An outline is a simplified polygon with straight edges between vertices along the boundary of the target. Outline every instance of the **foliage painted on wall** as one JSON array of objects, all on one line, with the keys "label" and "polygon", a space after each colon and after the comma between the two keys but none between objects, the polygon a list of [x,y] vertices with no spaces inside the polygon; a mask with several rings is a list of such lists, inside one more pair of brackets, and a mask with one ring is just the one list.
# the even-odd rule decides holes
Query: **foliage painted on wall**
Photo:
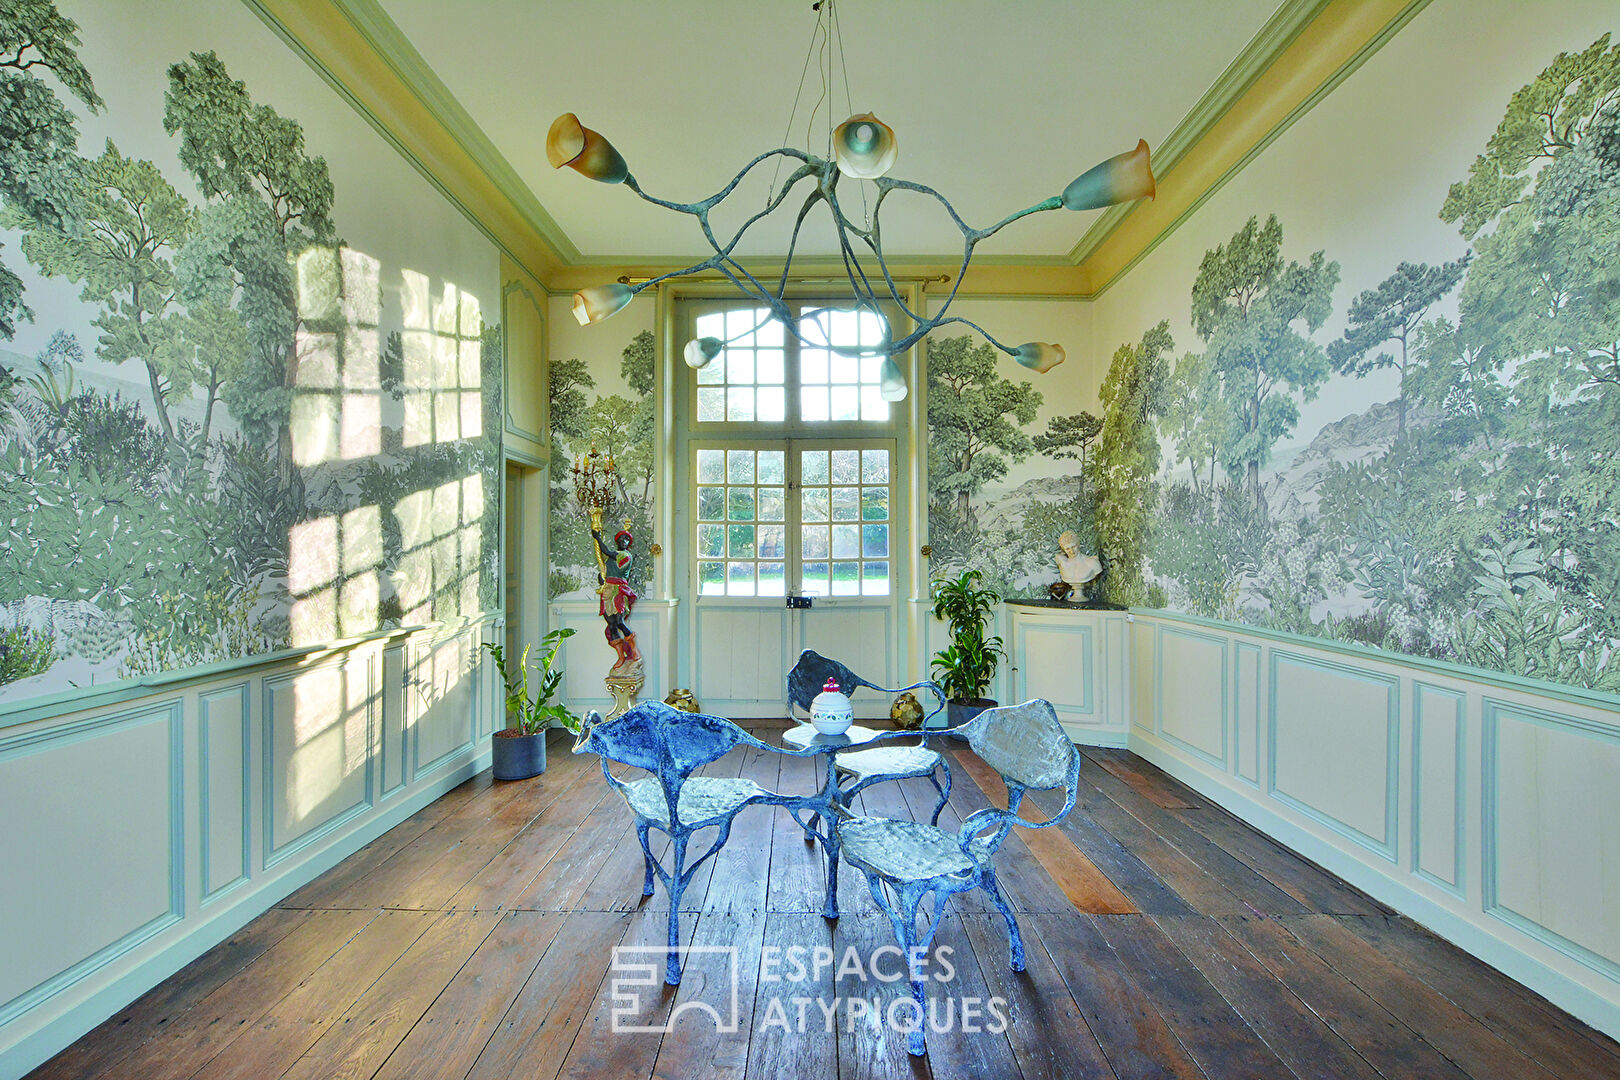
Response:
[{"label": "foliage painted on wall", "polygon": [[1036,483],[1038,494],[1015,490],[1001,503],[983,501],[985,488],[1006,476],[1011,466],[1037,454],[1056,460],[1082,460],[1095,438],[1099,422],[1088,414],[1053,418],[1046,431],[1032,435],[1023,430],[1034,422],[1043,397],[1028,381],[1014,382],[999,373],[997,352],[967,336],[927,341],[928,508],[930,571],[935,577],[955,577],[970,569],[980,571],[985,586],[1007,596],[1029,593],[1036,578],[1052,579],[1056,537],[1067,528],[1089,533],[1090,506],[1075,468],[1064,466],[1071,479]]},{"label": "foliage painted on wall", "polygon": [[568,470],[575,457],[594,447],[614,457],[620,480],[617,501],[603,522],[609,538],[628,518],[635,545],[629,581],[639,594],[645,595],[648,569],[653,561],[646,553],[655,538],[652,531],[654,494],[656,426],[654,396],[655,347],[652,332],[643,330],[622,349],[619,376],[635,400],[618,393],[590,396],[597,384],[587,364],[578,358],[552,363],[550,377],[551,468],[550,569],[548,596],[553,599],[582,590],[593,593],[597,586],[597,566],[587,515],[577,506]]},{"label": "foliage painted on wall", "polygon": [[[1453,183],[1437,209],[1473,246],[1463,257],[1433,264],[1404,261],[1349,300],[1343,335],[1324,345],[1315,339],[1332,310],[1340,270],[1322,251],[1292,262],[1277,217],[1254,218],[1203,257],[1191,287],[1191,321],[1204,349],[1179,359],[1149,409],[1168,445],[1144,486],[1098,492],[1098,530],[1116,569],[1145,549],[1148,580],[1164,586],[1170,608],[1343,640],[1579,686],[1620,692],[1620,522],[1614,510],[1620,491],[1620,50],[1606,34],[1585,51],[1562,54],[1517,93],[1465,179]],[[1272,451],[1299,424],[1299,405],[1325,389],[1348,407],[1291,462],[1277,468]],[[1355,380],[1386,366],[1398,375],[1396,400],[1353,411]],[[1118,384],[1092,462],[1119,454],[1109,434]],[[1455,302],[1456,317],[1430,314],[1442,301]],[[1138,360],[1147,340],[1115,357]],[[1137,511],[1157,505],[1150,522]]]},{"label": "foliage painted on wall", "polygon": [[[165,88],[162,121],[187,176],[168,177],[156,163],[126,155],[111,138],[92,158],[77,153],[77,120],[59,90],[93,113],[106,108],[78,55],[80,27],[45,0],[0,4],[0,223],[36,273],[77,287],[78,305],[29,304],[24,279],[0,263],[0,338],[46,338],[33,357],[0,351],[0,494],[8,555],[0,576],[0,696],[20,697],[349,637],[390,626],[471,615],[493,606],[498,573],[499,328],[484,325],[476,297],[413,270],[396,271],[403,310],[386,310],[384,267],[339,240],[333,214],[336,196],[324,159],[307,153],[301,125],[254,99],[214,53],[195,54],[151,74]],[[145,394],[127,399],[111,371],[133,369]]]},{"label": "foliage painted on wall", "polygon": [[1095,452],[1086,475],[1093,500],[1096,540],[1106,560],[1107,575],[1103,583],[1106,597],[1113,603],[1142,604],[1151,600],[1143,576],[1148,523],[1156,503],[1155,475],[1160,462],[1160,447],[1152,419],[1159,410],[1169,369],[1165,357],[1174,347],[1167,323],[1162,321],[1145,333],[1137,346],[1123,345],[1115,353],[1099,394],[1105,411]]}]

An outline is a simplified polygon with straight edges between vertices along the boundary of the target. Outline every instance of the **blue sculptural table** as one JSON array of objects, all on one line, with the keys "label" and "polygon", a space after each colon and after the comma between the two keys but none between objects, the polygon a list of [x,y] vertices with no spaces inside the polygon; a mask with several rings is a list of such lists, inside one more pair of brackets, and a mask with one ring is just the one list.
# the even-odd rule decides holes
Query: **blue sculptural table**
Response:
[{"label": "blue sculptural table", "polygon": [[[837,755],[839,751],[873,742],[881,737],[889,738],[916,734],[911,732],[881,732],[854,724],[840,735],[824,735],[806,722],[782,733],[782,742],[794,750],[818,752],[825,759],[825,778],[822,788],[813,794],[785,800],[783,804],[809,836],[821,844],[827,862],[827,885],[822,915],[827,918],[838,918],[837,885],[840,846],[835,825],[839,815],[833,805],[842,798],[837,780]],[[808,820],[801,815],[808,812]]]}]

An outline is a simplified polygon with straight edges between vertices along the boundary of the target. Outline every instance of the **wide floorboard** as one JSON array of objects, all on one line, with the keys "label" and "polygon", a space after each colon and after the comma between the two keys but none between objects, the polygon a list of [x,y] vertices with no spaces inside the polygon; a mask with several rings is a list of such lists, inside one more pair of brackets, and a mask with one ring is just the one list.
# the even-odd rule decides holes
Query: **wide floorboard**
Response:
[{"label": "wide floorboard", "polygon": [[[1619,1045],[1247,826],[1137,757],[1122,751],[1086,750],[1077,810],[1058,826],[1010,836],[997,857],[998,874],[1027,941],[1027,971],[1009,970],[1005,923],[981,894],[960,895],[949,907],[936,939],[929,1057],[910,1059],[901,1034],[872,1021],[907,991],[875,975],[871,957],[894,939],[860,876],[846,867],[840,881],[842,919],[819,916],[824,876],[820,855],[786,813],[764,806],[743,811],[722,854],[704,865],[681,903],[681,940],[694,945],[680,988],[630,988],[612,964],[616,946],[648,946],[656,959],[670,912],[664,892],[642,897],[644,864],[630,814],[591,758],[574,756],[558,732],[543,777],[510,784],[479,775],[371,843],[88,1034],[34,1074],[38,1080],[477,1078],[823,1077],[1326,1078],[1489,1080],[1620,1077]],[[948,829],[1004,796],[998,777],[959,743],[946,743],[956,783],[939,822]],[[809,762],[740,750],[705,770],[794,793],[816,783]],[[861,797],[863,813],[926,820],[935,798],[925,780],[871,787]],[[1057,813],[1059,798],[1036,796],[1031,819]],[[782,722],[749,725],[769,742]],[[786,961],[797,946],[806,961],[796,973]]]}]

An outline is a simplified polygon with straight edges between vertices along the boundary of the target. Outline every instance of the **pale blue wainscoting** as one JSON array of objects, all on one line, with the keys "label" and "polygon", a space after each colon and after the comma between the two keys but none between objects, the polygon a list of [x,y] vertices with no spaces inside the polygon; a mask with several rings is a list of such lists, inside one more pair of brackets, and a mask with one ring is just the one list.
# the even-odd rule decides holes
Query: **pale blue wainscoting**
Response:
[{"label": "pale blue wainscoting", "polygon": [[1161,612],[1108,614],[1014,610],[1011,616],[1018,696],[1050,696],[1077,742],[1107,742],[1124,733],[1123,744],[1222,806],[1380,900],[1417,920],[1611,1035],[1620,1036],[1620,699],[1605,695],[1366,649]]},{"label": "pale blue wainscoting", "polygon": [[329,648],[223,665],[108,699],[104,692],[0,718],[0,1078],[19,1077],[263,911],[488,764],[488,736],[500,719],[501,695],[478,643],[501,640],[497,613],[473,622],[381,634]]}]

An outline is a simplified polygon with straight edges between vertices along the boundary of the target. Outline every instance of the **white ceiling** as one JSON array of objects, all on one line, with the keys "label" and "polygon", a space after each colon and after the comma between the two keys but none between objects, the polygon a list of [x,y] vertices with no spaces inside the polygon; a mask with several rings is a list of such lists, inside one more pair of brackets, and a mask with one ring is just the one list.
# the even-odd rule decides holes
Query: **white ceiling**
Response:
[{"label": "white ceiling", "polygon": [[[624,187],[599,184],[547,163],[543,141],[552,118],[569,110],[615,143],[646,192],[669,200],[694,201],[716,192],[756,154],[781,145],[815,19],[809,0],[687,0],[637,3],[583,0],[380,0],[383,7],[586,258],[700,257],[707,249],[694,219],[645,204]],[[1059,191],[1082,170],[1144,138],[1157,147],[1270,16],[1278,0],[841,0],[838,7],[854,109],[845,106],[841,72],[835,70],[834,124],[851,112],[871,111],[896,130],[900,160],[889,175],[930,185],[946,196],[966,221],[980,227]],[[884,247],[891,256],[960,254],[960,233],[930,201],[896,193],[883,206]],[[980,254],[1057,257],[1068,253],[1097,213],[1053,212],[1016,223],[979,247]],[[750,231],[739,254],[781,255],[800,198],[790,198],[782,210]],[[735,226],[765,203],[769,168],[755,174],[713,217],[717,230]],[[823,210],[808,221],[798,250],[808,255],[837,252]],[[806,148],[805,121],[822,87],[813,62],[790,144]],[[825,152],[827,107],[823,105],[811,151]],[[840,185],[845,212],[859,214],[861,200]]]}]

